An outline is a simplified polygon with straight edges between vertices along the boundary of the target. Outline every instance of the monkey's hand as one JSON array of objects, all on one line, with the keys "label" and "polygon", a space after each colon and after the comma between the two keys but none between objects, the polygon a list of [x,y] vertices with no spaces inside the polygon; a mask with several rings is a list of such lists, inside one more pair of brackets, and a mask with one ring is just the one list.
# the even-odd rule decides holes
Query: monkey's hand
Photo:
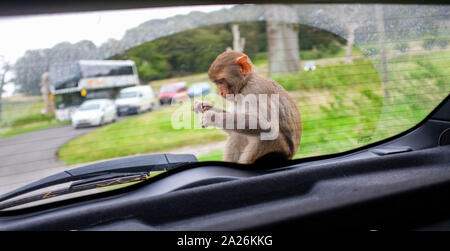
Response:
[{"label": "monkey's hand", "polygon": [[212,108],[213,108],[212,104],[206,101],[195,101],[193,108],[194,112],[197,113],[204,113]]},{"label": "monkey's hand", "polygon": [[201,127],[204,128],[208,127],[209,126],[216,126],[216,127],[220,126],[220,117],[218,113],[212,110],[208,110],[204,112],[202,118],[200,122]]}]

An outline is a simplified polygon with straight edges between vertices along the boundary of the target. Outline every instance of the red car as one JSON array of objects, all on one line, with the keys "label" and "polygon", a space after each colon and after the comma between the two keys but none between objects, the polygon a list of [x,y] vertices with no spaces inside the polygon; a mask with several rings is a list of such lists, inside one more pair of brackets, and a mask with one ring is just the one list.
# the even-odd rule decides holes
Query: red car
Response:
[{"label": "red car", "polygon": [[172,83],[163,85],[159,93],[158,92],[158,97],[161,105],[165,104],[169,104],[173,101],[175,102],[179,102],[185,100],[189,98],[187,91],[187,86],[186,82],[175,82],[177,83]]}]

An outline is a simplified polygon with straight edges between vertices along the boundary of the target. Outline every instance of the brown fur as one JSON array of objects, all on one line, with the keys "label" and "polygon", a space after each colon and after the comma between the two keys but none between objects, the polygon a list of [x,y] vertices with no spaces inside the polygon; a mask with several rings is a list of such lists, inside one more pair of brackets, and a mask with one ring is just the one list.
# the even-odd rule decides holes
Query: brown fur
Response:
[{"label": "brown fur", "polygon": [[[220,93],[241,94],[245,95],[252,94],[279,94],[279,136],[273,140],[261,140],[259,136],[262,130],[259,126],[255,129],[243,129],[225,130],[228,134],[228,138],[223,155],[223,160],[227,161],[243,163],[253,163],[259,158],[273,152],[280,153],[286,157],[286,159],[291,159],[297,151],[299,146],[302,128],[301,123],[300,114],[295,103],[284,88],[274,81],[263,77],[252,71],[253,67],[250,60],[246,57],[240,58],[247,55],[240,52],[232,51],[228,51],[219,55],[212,64],[208,72],[209,78],[218,85]],[[219,110],[209,106],[206,110],[210,110],[216,112]],[[242,62],[247,62],[249,65],[242,65]],[[230,114],[229,110],[223,113]],[[250,68],[250,73],[245,70]]]}]

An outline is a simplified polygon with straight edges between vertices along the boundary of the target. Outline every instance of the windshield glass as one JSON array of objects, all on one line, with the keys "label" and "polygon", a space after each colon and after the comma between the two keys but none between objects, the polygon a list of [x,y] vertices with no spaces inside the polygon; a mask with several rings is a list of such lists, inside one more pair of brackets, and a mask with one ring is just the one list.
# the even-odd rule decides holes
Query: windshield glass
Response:
[{"label": "windshield glass", "polygon": [[[450,6],[431,5],[323,4],[292,4],[286,5],[240,4],[193,6],[71,13],[0,18],[2,40],[0,49],[0,195],[44,177],[91,163],[131,156],[160,153],[193,154],[198,161],[223,161],[248,164],[275,151],[280,161],[344,152],[389,138],[417,125],[450,93],[448,70],[450,66]],[[139,85],[151,87],[153,91],[164,94],[157,97],[145,94],[139,104],[118,106],[97,119],[100,124],[91,125],[89,121],[78,122],[86,128],[77,127],[71,117],[78,109],[82,111],[100,109],[100,104],[80,104],[86,100],[137,97],[137,92],[121,90]],[[175,91],[195,85],[201,91],[193,93]],[[39,31],[39,36],[30,36],[35,31]]]},{"label": "windshield glass", "polygon": [[137,97],[137,92],[121,92],[118,98],[120,99],[123,98],[132,98]]},{"label": "windshield glass", "polygon": [[93,110],[99,110],[101,106],[99,105],[101,104],[94,104],[91,103],[87,104],[83,104],[78,110],[82,111]]}]

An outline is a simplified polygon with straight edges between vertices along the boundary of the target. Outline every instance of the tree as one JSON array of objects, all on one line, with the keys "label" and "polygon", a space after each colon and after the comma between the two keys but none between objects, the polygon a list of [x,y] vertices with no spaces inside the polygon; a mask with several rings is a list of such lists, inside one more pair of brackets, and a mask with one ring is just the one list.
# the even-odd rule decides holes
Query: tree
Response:
[{"label": "tree", "polygon": [[20,87],[22,92],[29,94],[36,95],[40,94],[40,88],[39,84],[41,81],[41,77],[43,73],[49,71],[50,65],[57,63],[63,63],[86,59],[100,59],[97,48],[91,41],[84,40],[73,44],[66,42],[62,42],[49,49],[33,50],[26,51],[25,55],[18,59],[14,66],[14,69],[16,73],[16,84]]},{"label": "tree", "polygon": [[11,68],[10,64],[3,59],[0,62],[0,101],[0,121],[2,121],[2,100],[3,88],[6,83],[7,83],[6,79],[6,75],[11,69]]},{"label": "tree", "polygon": [[365,5],[360,5],[356,4],[354,5],[341,5],[337,6],[337,12],[335,16],[335,23],[342,26],[343,32],[347,41],[346,48],[346,56],[345,63],[353,63],[353,47],[355,43],[355,31],[359,28],[365,26],[372,16],[367,13],[367,9]]},{"label": "tree", "polygon": [[299,50],[298,33],[299,27],[297,14],[294,9],[291,8],[287,5],[264,5],[264,14],[266,22],[267,43],[268,47],[269,67],[269,72],[270,76],[288,73],[294,74],[301,70]]}]

